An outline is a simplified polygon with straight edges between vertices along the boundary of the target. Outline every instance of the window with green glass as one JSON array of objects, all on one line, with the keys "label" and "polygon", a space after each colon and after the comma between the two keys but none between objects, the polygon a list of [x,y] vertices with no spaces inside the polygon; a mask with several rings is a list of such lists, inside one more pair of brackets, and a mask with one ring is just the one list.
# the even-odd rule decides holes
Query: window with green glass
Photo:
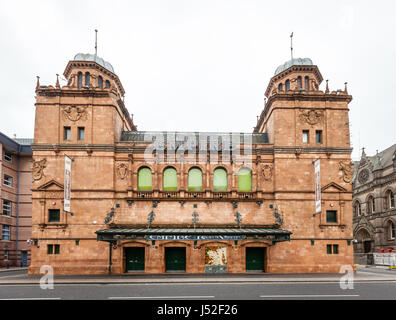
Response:
[{"label": "window with green glass", "polygon": [[138,190],[145,191],[151,191],[152,189],[152,174],[150,169],[146,167],[144,168],[139,169],[138,174]]},{"label": "window with green glass", "polygon": [[227,191],[227,173],[225,169],[221,168],[216,168],[218,169],[215,169],[213,177],[213,190],[216,191]]},{"label": "window with green glass", "polygon": [[238,191],[252,191],[252,177],[251,170],[248,168],[243,168],[239,170],[238,177]]},{"label": "window with green glass", "polygon": [[168,191],[176,191],[177,189],[177,173],[176,169],[172,168],[166,168],[163,173],[163,190]]},{"label": "window with green glass", "polygon": [[193,168],[189,170],[188,179],[188,190],[191,191],[201,191],[202,189],[202,172],[200,169],[196,168]]}]

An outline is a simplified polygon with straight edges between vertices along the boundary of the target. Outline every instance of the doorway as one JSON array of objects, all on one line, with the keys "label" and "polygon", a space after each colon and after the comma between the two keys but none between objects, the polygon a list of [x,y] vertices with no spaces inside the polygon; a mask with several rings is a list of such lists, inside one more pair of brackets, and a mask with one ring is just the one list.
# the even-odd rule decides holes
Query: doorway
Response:
[{"label": "doorway", "polygon": [[144,272],[145,270],[145,248],[143,247],[128,247],[130,248],[125,248],[126,264],[126,271],[129,272]]},{"label": "doorway", "polygon": [[185,272],[186,270],[186,248],[184,247],[165,247],[165,271],[168,272]]},{"label": "doorway", "polygon": [[265,272],[265,260],[266,248],[260,247],[246,247],[246,271],[255,272]]}]

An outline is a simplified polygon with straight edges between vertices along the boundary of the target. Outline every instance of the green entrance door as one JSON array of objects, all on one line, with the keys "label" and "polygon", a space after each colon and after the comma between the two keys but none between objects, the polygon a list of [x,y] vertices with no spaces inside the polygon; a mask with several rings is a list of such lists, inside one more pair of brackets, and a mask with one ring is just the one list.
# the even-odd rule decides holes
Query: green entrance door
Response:
[{"label": "green entrance door", "polygon": [[131,247],[129,248],[125,248],[126,252],[126,271],[143,271],[144,273],[145,267],[145,248],[143,247]]},{"label": "green entrance door", "polygon": [[246,250],[246,271],[255,271],[264,272],[265,270],[265,263],[264,265],[265,257],[265,248],[255,247],[247,247]]},{"label": "green entrance door", "polygon": [[185,272],[186,270],[186,248],[184,247],[166,247],[165,250],[165,267],[167,272],[177,271],[181,272]]}]

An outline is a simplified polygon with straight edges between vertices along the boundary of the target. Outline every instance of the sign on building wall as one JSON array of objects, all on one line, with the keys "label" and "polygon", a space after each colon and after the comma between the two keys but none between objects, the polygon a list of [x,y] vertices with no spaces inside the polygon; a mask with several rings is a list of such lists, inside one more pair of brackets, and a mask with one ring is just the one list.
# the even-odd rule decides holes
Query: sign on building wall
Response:
[{"label": "sign on building wall", "polygon": [[71,194],[71,164],[72,160],[67,156],[65,156],[65,162],[64,181],[64,211],[69,212],[71,212],[70,202]]},{"label": "sign on building wall", "polygon": [[321,193],[320,174],[320,159],[319,159],[314,162],[315,172],[315,199],[316,213],[320,213],[321,211]]},{"label": "sign on building wall", "polygon": [[195,241],[202,240],[200,241],[209,240],[225,240],[229,241],[244,240],[244,237],[240,235],[234,235],[236,236],[228,235],[147,235],[145,239],[149,241],[152,240],[180,240]]},{"label": "sign on building wall", "polygon": [[206,247],[205,250],[205,272],[208,273],[226,273],[227,271],[227,248],[225,247]]}]

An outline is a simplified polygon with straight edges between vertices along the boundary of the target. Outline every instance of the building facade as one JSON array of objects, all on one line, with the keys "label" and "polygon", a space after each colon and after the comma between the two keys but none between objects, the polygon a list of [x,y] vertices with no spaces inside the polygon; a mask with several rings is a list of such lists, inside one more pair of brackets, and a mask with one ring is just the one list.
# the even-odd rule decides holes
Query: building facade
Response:
[{"label": "building facade", "polygon": [[395,201],[396,187],[396,143],[394,145],[379,153],[373,156],[367,156],[363,149],[360,161],[356,162],[354,167],[353,190],[353,223],[355,243],[355,262],[361,264],[368,264],[372,263],[371,254],[379,249],[396,248],[395,230],[396,222],[396,205]]},{"label": "building facade", "polygon": [[1,133],[0,134],[0,177],[1,177],[0,190],[0,267],[5,267],[26,266],[30,264],[30,245],[29,241],[31,234],[31,227],[32,203],[31,199],[32,171],[31,167],[32,151],[30,145],[34,139],[12,139]]},{"label": "building facade", "polygon": [[[280,273],[338,273],[341,266],[353,264],[352,227],[352,170],[348,115],[348,104],[352,98],[346,90],[330,91],[327,84],[325,92],[318,89],[324,78],[310,59],[294,59],[279,67],[270,81],[266,93],[268,99],[252,133],[162,132],[139,132],[123,102],[124,89],[112,66],[95,55],[79,54],[67,64],[64,75],[68,81],[67,86],[42,86],[37,81],[35,131],[33,150],[33,162],[43,175],[37,175],[32,188],[33,216],[31,274],[38,274],[42,265],[52,265],[56,274],[94,274],[138,272],[153,273],[175,272],[198,273],[226,272],[231,273],[257,272]],[[320,159],[320,179],[315,188],[314,162]],[[315,189],[320,196],[320,212],[316,210]],[[70,210],[64,210],[70,192]],[[64,162],[71,158],[71,169]]]}]

